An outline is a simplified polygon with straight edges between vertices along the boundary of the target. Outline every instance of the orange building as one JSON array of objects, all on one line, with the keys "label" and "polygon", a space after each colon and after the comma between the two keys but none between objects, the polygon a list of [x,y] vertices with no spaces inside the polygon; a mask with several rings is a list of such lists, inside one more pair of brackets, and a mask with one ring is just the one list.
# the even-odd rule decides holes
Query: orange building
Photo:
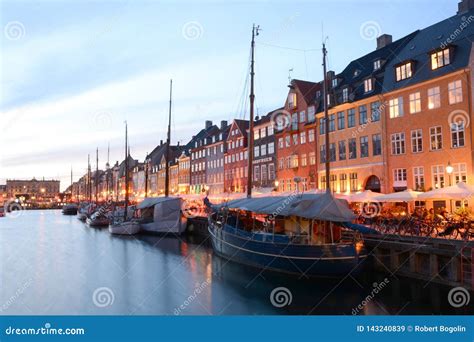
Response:
[{"label": "orange building", "polygon": [[299,80],[291,80],[290,89],[283,109],[273,112],[271,119],[275,128],[276,144],[277,176],[278,191],[289,191],[313,189],[317,187],[316,165],[315,118],[316,108],[320,107],[322,90],[321,83],[316,83]]},{"label": "orange building", "polygon": [[248,164],[248,154],[247,145],[248,139],[249,121],[235,119],[232,123],[226,140],[227,148],[224,158],[224,192],[245,192],[247,188]]}]

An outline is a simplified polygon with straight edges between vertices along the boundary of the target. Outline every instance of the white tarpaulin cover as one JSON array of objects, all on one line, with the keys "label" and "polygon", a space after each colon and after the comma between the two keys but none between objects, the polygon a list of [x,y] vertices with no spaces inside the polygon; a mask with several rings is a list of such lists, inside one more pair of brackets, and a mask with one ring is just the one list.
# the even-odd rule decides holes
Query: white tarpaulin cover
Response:
[{"label": "white tarpaulin cover", "polygon": [[382,202],[408,202],[417,200],[420,195],[424,193],[416,191],[415,191],[408,189],[408,190],[381,195],[377,196],[375,200]]},{"label": "white tarpaulin cover", "polygon": [[366,190],[355,194],[351,194],[347,196],[347,200],[350,202],[363,202],[361,203],[370,202],[374,202],[376,197],[380,196],[380,193],[377,193],[370,190]]},{"label": "white tarpaulin cover", "polygon": [[249,211],[261,214],[288,216],[297,216],[310,219],[317,219],[338,222],[345,222],[352,221],[356,216],[348,206],[347,201],[335,198],[329,193],[321,193],[317,194],[296,194],[284,197],[280,196],[272,196],[240,199],[221,204],[215,207],[220,208],[226,207],[232,209],[237,209]]},{"label": "white tarpaulin cover", "polygon": [[450,199],[455,200],[459,200],[466,199],[474,195],[474,186],[465,184],[463,181],[452,186],[441,188],[426,192],[420,195],[417,199],[432,200],[448,200]]},{"label": "white tarpaulin cover", "polygon": [[146,198],[136,207],[139,209],[153,208],[153,221],[141,223],[141,228],[145,231],[159,233],[182,233],[186,227],[186,221],[183,217],[182,212],[182,199],[178,197],[158,197],[156,198]]}]

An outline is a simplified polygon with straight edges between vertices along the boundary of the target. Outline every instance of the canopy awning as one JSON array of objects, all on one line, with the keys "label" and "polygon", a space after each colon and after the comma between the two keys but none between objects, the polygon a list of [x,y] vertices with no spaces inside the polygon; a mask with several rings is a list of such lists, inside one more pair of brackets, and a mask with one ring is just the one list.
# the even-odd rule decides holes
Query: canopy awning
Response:
[{"label": "canopy awning", "polygon": [[461,200],[466,199],[474,195],[474,186],[466,184],[463,181],[452,186],[437,189],[421,194],[417,199],[430,200]]},{"label": "canopy awning", "polygon": [[376,196],[374,200],[381,202],[408,202],[417,200],[421,194],[424,194],[422,192],[414,191],[409,189],[404,191],[397,192],[381,195]]},{"label": "canopy awning", "polygon": [[374,202],[376,197],[380,196],[380,193],[377,193],[370,190],[365,190],[365,191],[354,194],[349,194],[347,200],[350,202],[364,202],[362,203],[369,202]]},{"label": "canopy awning", "polygon": [[180,201],[180,197],[153,197],[149,198],[146,198],[141,202],[137,205],[137,209],[143,209],[152,207],[156,205],[157,204],[169,201]]}]

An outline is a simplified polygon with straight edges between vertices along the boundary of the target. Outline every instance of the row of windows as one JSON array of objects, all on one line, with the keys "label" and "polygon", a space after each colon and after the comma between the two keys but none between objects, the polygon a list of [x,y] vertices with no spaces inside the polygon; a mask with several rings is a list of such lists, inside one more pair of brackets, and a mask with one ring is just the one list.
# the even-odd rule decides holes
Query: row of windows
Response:
[{"label": "row of windows", "polygon": [[258,129],[254,129],[254,140],[257,140],[261,138],[265,138],[267,136],[272,136],[274,133],[274,129],[272,125],[269,125],[269,126]]},{"label": "row of windows", "polygon": [[[336,114],[330,114],[329,117],[329,132],[334,132],[336,129],[336,116],[337,114],[337,130],[342,130],[346,128],[351,128],[356,126],[356,108],[352,108],[347,111],[347,118],[345,111],[341,111]],[[368,110],[367,105],[363,105],[358,107],[359,117],[358,121],[360,125],[364,125],[370,122],[376,122],[380,120],[381,108],[380,101],[370,103],[370,118],[368,115]],[[319,120],[319,132],[321,135],[325,134],[325,118],[321,117]]]},{"label": "row of windows", "polygon": [[300,167],[305,167],[309,164],[310,165],[315,165],[316,163],[316,155],[313,151],[308,154],[303,154],[299,155],[295,154],[288,156],[284,158],[280,158],[278,162],[279,168],[279,170],[287,169],[291,169]]},{"label": "row of windows", "polygon": [[255,165],[254,168],[253,177],[254,181],[258,182],[262,181],[263,182],[270,180],[271,181],[275,179],[275,168],[273,163],[271,163],[267,165],[266,164],[260,165]]},{"label": "row of windows", "polygon": [[[353,173],[349,173],[349,185],[348,180],[347,174],[343,173],[344,174],[339,174],[339,176],[332,174],[329,179],[330,189],[333,192],[337,191],[337,184],[339,180],[339,192],[347,192],[348,188],[347,189],[348,184],[351,192],[359,191],[358,176],[356,172],[351,172]],[[326,189],[327,186],[326,181],[326,176],[321,176],[320,181],[320,189]]]},{"label": "row of windows", "polygon": [[225,179],[226,181],[238,179],[236,178],[246,178],[248,175],[248,168],[246,167],[237,167],[239,168],[235,168],[228,170],[225,171]]},{"label": "row of windows", "polygon": [[[337,143],[338,151],[338,160],[357,159],[357,138],[349,138],[346,145],[346,140],[342,140]],[[359,157],[362,158],[369,157],[369,136],[361,136],[359,139]],[[377,156],[381,155],[382,149],[381,134],[372,134],[372,155]],[[331,143],[329,146],[329,151],[330,161],[332,162],[336,161],[336,143]],[[320,147],[320,162],[323,163],[326,161],[326,145],[322,144]]]},{"label": "row of windows", "polygon": [[[433,188],[441,188],[450,185],[451,181],[454,184],[467,181],[467,168],[465,163],[452,164],[453,169],[451,179],[448,179],[448,184],[446,184],[446,167],[443,165],[435,165],[431,166],[431,183]],[[416,190],[425,190],[425,171],[423,166],[412,167],[413,185]],[[407,169],[403,168],[397,168],[392,170],[394,185],[397,186],[407,186]]]},{"label": "row of windows", "polygon": [[[462,102],[463,98],[462,84],[461,79],[448,83],[448,102],[450,105]],[[441,107],[441,94],[440,87],[436,86],[427,90],[427,109],[435,109]],[[404,104],[403,97],[389,99],[389,110],[390,118],[395,118],[404,116]],[[409,113],[414,114],[422,111],[421,92],[415,92],[409,95]]]},{"label": "row of windows", "polygon": [[248,159],[248,151],[240,151],[240,152],[232,154],[226,155],[224,159],[226,164],[233,162],[232,163]]},{"label": "row of windows", "polygon": [[211,160],[207,162],[207,168],[210,169],[215,169],[221,167],[221,168],[224,167],[224,159],[222,158],[219,159]]},{"label": "row of windows", "polygon": [[[446,48],[444,49],[432,52],[430,57],[431,63],[431,69],[436,70],[447,65],[451,63],[451,48]],[[412,61],[408,61],[395,67],[395,75],[397,81],[401,81],[412,77],[414,73],[414,64]]]},{"label": "row of windows", "polygon": [[266,154],[270,154],[270,155],[275,153],[274,143],[272,142],[273,143],[259,145],[254,147],[254,157],[258,157],[268,155]]},{"label": "row of windows", "polygon": [[284,138],[282,137],[278,139],[278,148],[281,149],[285,147],[297,146],[299,144],[304,144],[307,142],[311,143],[314,142],[315,137],[315,133],[314,129],[309,129],[311,130],[300,132],[299,134],[297,133],[286,135]]},{"label": "row of windows", "polygon": [[[465,147],[465,128],[463,122],[451,123],[451,148]],[[434,151],[443,150],[443,135],[441,126],[434,126],[429,128],[429,150]],[[391,151],[392,155],[400,155],[406,153],[406,138],[404,132],[391,134]],[[411,153],[419,153],[424,151],[424,146],[423,129],[416,129],[410,131],[411,149]]]},{"label": "row of windows", "polygon": [[282,180],[279,181],[279,191],[283,192],[286,191],[307,191],[308,189],[308,184],[307,179],[306,177],[302,177],[300,182],[296,182],[292,179]]},{"label": "row of windows", "polygon": [[234,149],[239,147],[243,147],[244,141],[244,139],[242,138],[238,138],[240,139],[234,140],[227,142],[228,150]]}]

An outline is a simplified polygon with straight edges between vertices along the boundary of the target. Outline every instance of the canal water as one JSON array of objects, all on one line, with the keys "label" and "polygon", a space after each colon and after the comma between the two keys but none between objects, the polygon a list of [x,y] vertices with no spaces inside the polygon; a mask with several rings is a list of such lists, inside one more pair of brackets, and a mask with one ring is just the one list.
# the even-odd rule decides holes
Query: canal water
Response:
[{"label": "canal water", "polygon": [[0,315],[192,315],[339,314],[349,315],[354,314],[473,314],[472,305],[458,309],[449,305],[447,298],[449,288],[433,284],[378,274],[369,270],[356,278],[348,277],[344,280],[318,279],[311,280],[266,273],[262,274],[257,270],[229,262],[214,255],[207,239],[189,235],[181,238],[145,235],[130,237],[111,236],[106,229],[89,228],[74,216],[64,216],[57,210],[23,211],[17,217],[9,216],[0,219]]}]

